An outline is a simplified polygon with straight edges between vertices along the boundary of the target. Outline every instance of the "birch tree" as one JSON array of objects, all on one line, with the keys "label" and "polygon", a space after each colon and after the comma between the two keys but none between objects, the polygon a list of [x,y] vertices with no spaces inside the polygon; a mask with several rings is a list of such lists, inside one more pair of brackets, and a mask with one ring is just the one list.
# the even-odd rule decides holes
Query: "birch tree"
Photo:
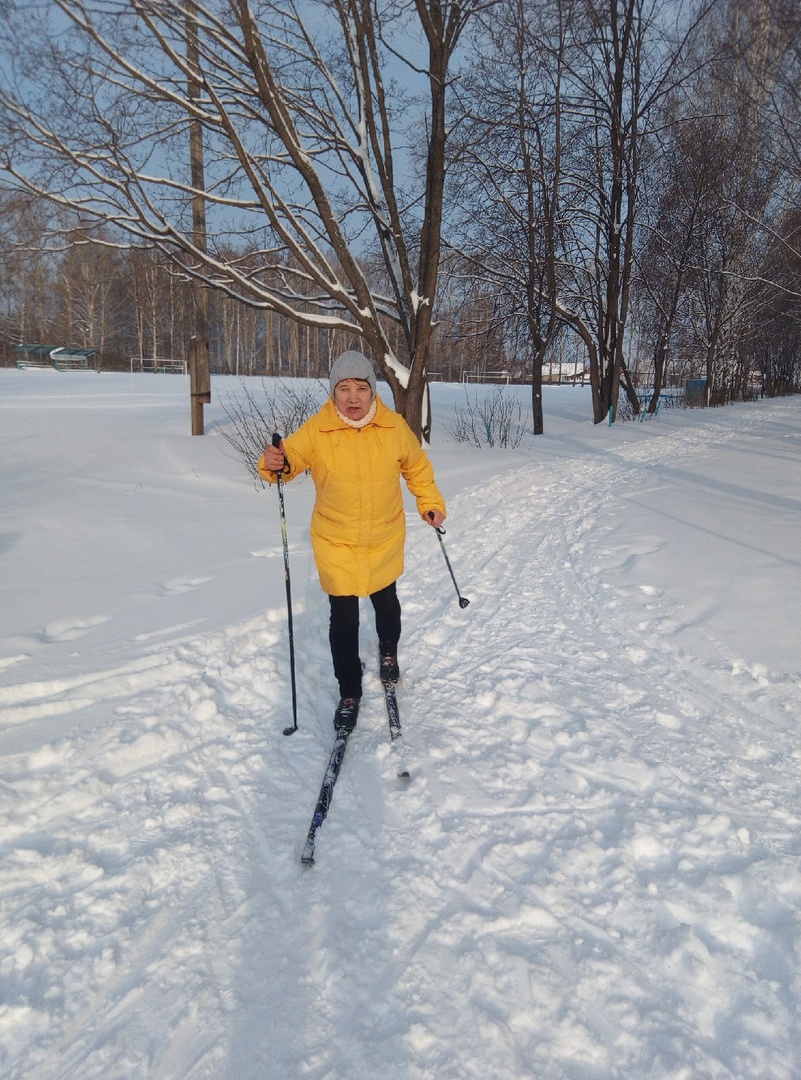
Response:
[{"label": "birch tree", "polygon": [[648,206],[643,241],[638,245],[637,270],[634,284],[640,318],[637,330],[641,346],[650,353],[650,371],[648,413],[656,413],[667,373],[669,359],[674,359],[677,348],[687,351],[687,312],[689,285],[702,259],[701,240],[706,201],[715,184],[714,167],[709,155],[704,152],[703,123],[665,111],[663,128],[649,163],[643,172],[643,195]]},{"label": "birch tree", "polygon": [[12,348],[19,343],[45,340],[50,316],[47,299],[52,282],[50,260],[40,252],[41,238],[47,234],[47,224],[37,207],[30,207],[31,200],[11,195],[0,193],[0,219],[3,227],[0,233],[0,336],[6,356],[10,357]]},{"label": "birch tree", "polygon": [[[615,415],[622,380],[635,412],[640,406],[627,372],[625,349],[641,201],[640,184],[643,159],[661,104],[685,75],[683,60],[689,40],[708,9],[703,1],[671,4],[669,19],[660,0],[505,0],[502,19],[487,20],[479,41],[486,68],[469,101],[471,138],[467,134],[459,171],[471,173],[470,233],[477,234],[482,273],[496,281],[518,317],[526,317],[532,356],[534,430],[542,430],[539,380],[544,357],[561,327],[579,336],[588,361],[595,423]],[[492,244],[484,242],[492,228]]]},{"label": "birch tree", "polygon": [[573,39],[570,50],[569,104],[564,107],[570,117],[572,154],[562,203],[569,220],[566,261],[572,269],[563,291],[571,325],[586,339],[590,329],[594,348],[588,349],[595,422],[615,417],[622,384],[635,414],[641,408],[625,361],[635,258],[643,206],[641,185],[644,162],[654,131],[662,120],[662,104],[693,76],[692,64],[686,62],[695,35],[714,5],[714,0],[663,5],[659,0],[594,0],[577,10],[571,25]]},{"label": "birch tree", "polygon": [[561,176],[561,82],[565,40],[561,9],[509,0],[480,22],[480,60],[461,92],[462,122],[454,148],[457,164],[452,190],[462,213],[460,251],[467,276],[472,276],[484,291],[491,282],[496,291],[494,324],[502,324],[509,347],[520,341],[527,352],[532,384],[533,434],[543,434],[542,367],[558,328],[557,263],[560,246],[558,211]]},{"label": "birch tree", "polygon": [[[179,261],[186,274],[241,301],[307,325],[355,335],[389,384],[397,407],[418,434],[425,429],[426,363],[432,334],[441,242],[448,98],[460,39],[478,0],[304,0],[300,2],[209,0],[192,4],[197,62],[187,60],[187,4],[181,0],[49,0],[41,5],[12,1],[2,6],[2,74],[0,81],[0,172],[10,184],[114,229],[129,242],[150,245]],[[203,128],[205,163],[204,191],[193,189],[188,164],[188,132],[193,123]],[[192,242],[190,203],[200,193],[207,200],[207,251]],[[258,267],[225,257],[234,239],[258,253]],[[361,253],[380,256],[384,282],[369,280]],[[394,348],[390,325],[398,325],[403,349]]]},{"label": "birch tree", "polygon": [[765,0],[732,0],[720,10],[720,19],[712,28],[721,58],[706,72],[705,94],[709,115],[696,125],[695,160],[702,161],[709,179],[700,218],[698,262],[689,280],[697,349],[704,354],[708,404],[714,404],[741,396],[757,346],[755,331],[768,295],[763,287],[772,247],[777,241],[779,224],[792,199],[794,184],[786,169],[781,126],[771,122],[770,102],[784,51],[782,39],[777,35],[771,5]]}]

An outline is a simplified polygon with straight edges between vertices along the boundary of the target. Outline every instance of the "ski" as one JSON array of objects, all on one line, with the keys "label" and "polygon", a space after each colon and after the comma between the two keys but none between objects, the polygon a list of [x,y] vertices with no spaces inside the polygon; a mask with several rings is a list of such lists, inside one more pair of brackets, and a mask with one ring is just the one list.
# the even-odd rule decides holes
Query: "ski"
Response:
[{"label": "ski", "polygon": [[382,682],[388,717],[391,747],[393,759],[395,760],[397,776],[401,779],[406,780],[410,779],[410,773],[404,761],[402,733],[396,691],[395,683],[390,681]]},{"label": "ski", "polygon": [[335,740],[305,843],[301,857],[301,862],[307,866],[312,866],[314,862],[316,832],[322,824],[326,817],[332,800],[334,787],[338,777],[346,749],[349,731],[340,729],[336,733]]}]

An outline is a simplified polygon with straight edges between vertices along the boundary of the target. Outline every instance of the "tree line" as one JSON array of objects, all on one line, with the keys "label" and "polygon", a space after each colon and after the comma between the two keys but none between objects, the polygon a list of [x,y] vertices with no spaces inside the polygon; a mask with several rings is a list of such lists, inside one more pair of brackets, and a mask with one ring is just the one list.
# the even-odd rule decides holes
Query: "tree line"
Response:
[{"label": "tree line", "polygon": [[[194,296],[187,273],[155,248],[97,243],[97,230],[87,233],[66,223],[57,230],[61,239],[58,250],[48,249],[47,238],[54,228],[42,226],[41,207],[30,208],[26,200],[0,199],[0,218],[8,246],[0,255],[0,361],[3,366],[14,366],[16,346],[23,342],[98,348],[98,370],[131,370],[152,359],[185,359],[194,324]],[[361,347],[359,333],[307,324],[209,288],[209,323],[211,366],[214,374],[327,378],[331,362],[343,350]],[[483,320],[487,307],[468,302],[444,318],[430,355],[429,379],[461,382],[465,373],[502,372],[512,381],[522,382],[528,377],[523,363],[514,365],[502,345],[472,331]],[[467,312],[473,311],[468,327],[462,326]],[[394,346],[403,353],[396,329]],[[230,257],[245,258],[241,251]]]},{"label": "tree line", "polygon": [[[198,285],[209,306],[207,338],[214,372],[325,375],[332,355],[355,346],[370,355],[414,430],[427,431],[427,381],[479,371],[504,371],[531,383],[534,430],[543,431],[542,379],[580,374],[592,387],[593,420],[615,419],[622,394],[633,411],[656,408],[662,387],[696,378],[705,404],[797,391],[801,382],[801,13],[795,0],[308,0],[302,4],[221,0],[48,0],[40,5],[9,0],[0,10],[3,61],[0,79],[0,277],[3,348],[30,339],[97,347],[105,365],[126,365],[132,356],[183,356],[197,325]],[[202,244],[196,226],[198,199],[206,217]],[[201,156],[190,167],[190,134]]]}]

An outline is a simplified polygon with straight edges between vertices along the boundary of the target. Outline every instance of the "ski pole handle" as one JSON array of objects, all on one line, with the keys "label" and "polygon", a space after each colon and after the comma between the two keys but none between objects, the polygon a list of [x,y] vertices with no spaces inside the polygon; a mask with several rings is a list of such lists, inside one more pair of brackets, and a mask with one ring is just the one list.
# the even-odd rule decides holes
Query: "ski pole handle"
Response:
[{"label": "ski pole handle", "polygon": [[[282,438],[280,434],[275,431],[272,436],[272,446],[277,449],[280,449]],[[284,453],[284,465],[282,470],[276,473],[280,484],[281,474],[289,471],[289,464]]]}]

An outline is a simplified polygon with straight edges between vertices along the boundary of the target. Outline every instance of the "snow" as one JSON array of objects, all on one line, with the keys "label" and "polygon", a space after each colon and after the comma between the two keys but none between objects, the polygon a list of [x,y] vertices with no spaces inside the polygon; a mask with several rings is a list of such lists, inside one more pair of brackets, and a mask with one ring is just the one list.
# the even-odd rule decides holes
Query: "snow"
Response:
[{"label": "snow", "polygon": [[801,1076],[799,1006],[801,589],[801,398],[703,411],[666,410],[649,423],[593,427],[586,389],[545,388],[546,436],[506,453],[454,444],[446,426],[463,388],[434,384],[432,458],[449,506],[446,545],[467,608],[462,611],[433,533],[410,511],[399,700],[412,779],[405,788],[393,775],[384,702],[373,670],[376,636],[364,609],[365,697],[311,870],[298,862],[332,741],[334,690],[327,647],[327,605],[311,565],[307,529],[313,489],[304,478],[286,488],[301,727],[286,739],[291,707],[282,548],[276,491],[258,490],[219,432],[227,421],[220,404],[240,383],[216,378],[205,439],[189,437],[189,393],[183,376],[0,371],[0,566],[0,777],[3,857],[0,869],[0,1066],[5,1080],[375,1080],[791,1079]]}]

